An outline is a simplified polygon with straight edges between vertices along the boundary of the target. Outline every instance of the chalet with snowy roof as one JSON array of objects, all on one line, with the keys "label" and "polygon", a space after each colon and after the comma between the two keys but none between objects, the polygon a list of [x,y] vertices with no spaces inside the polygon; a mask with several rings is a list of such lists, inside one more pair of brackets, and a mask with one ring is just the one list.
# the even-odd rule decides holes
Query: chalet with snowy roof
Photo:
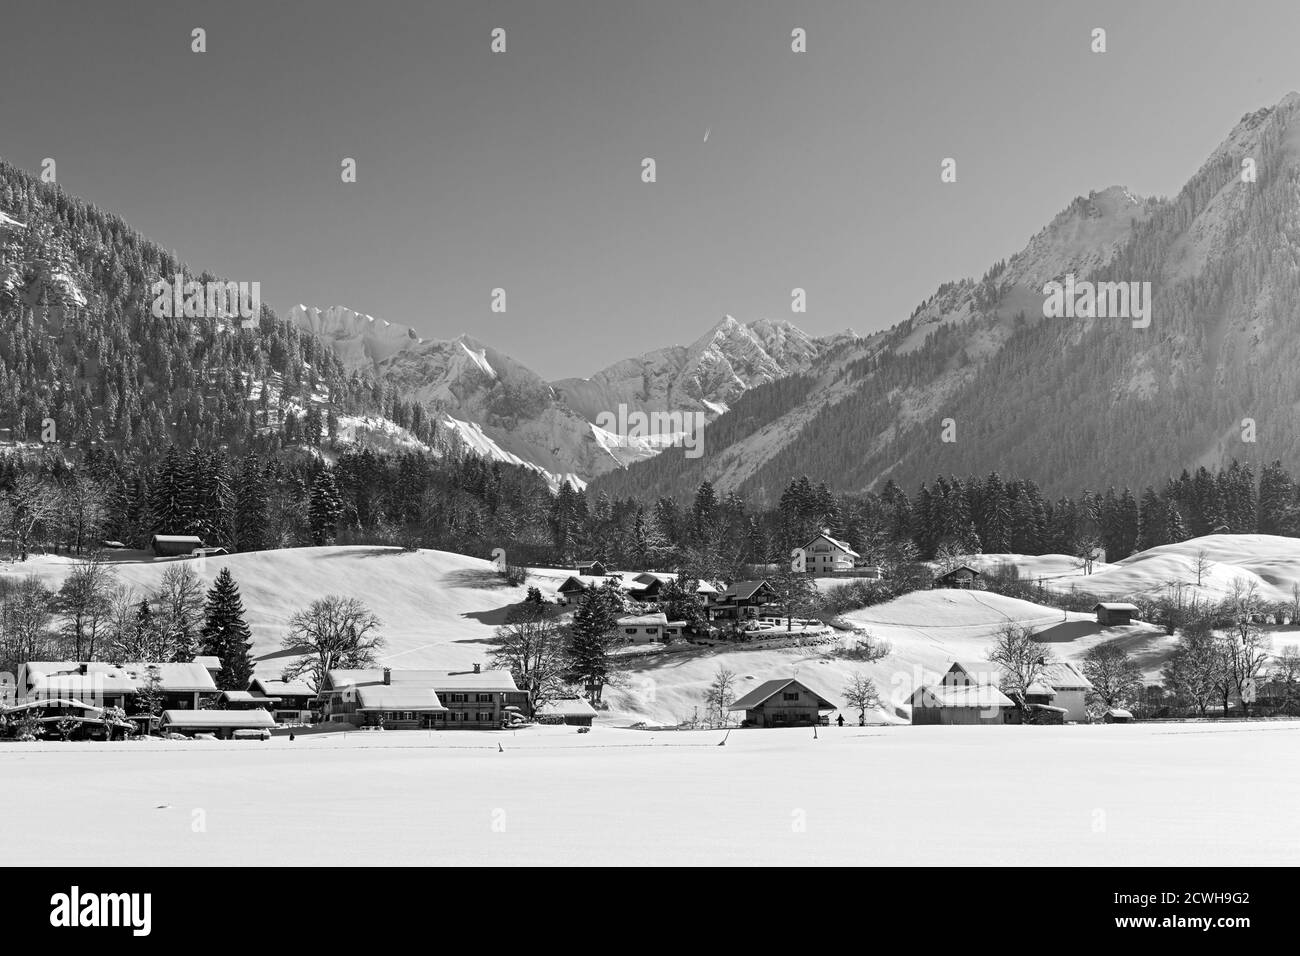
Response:
[{"label": "chalet with snowy roof", "polygon": [[838,709],[840,705],[827,696],[811,688],[803,680],[791,677],[765,681],[733,702],[728,709],[733,712],[742,711],[746,714],[741,726],[760,727],[782,727],[819,724],[827,722],[822,715]]},{"label": "chalet with snowy roof", "polygon": [[192,555],[196,550],[206,547],[202,538],[190,535],[175,535],[155,534],[150,541],[150,547],[156,557],[185,556]]},{"label": "chalet with snowy roof", "polygon": [[937,588],[970,588],[981,575],[979,570],[966,565],[960,565],[936,577],[934,585]]},{"label": "chalet with snowy roof", "polygon": [[597,560],[591,561],[577,562],[575,573],[580,576],[596,576],[603,577],[610,573],[609,569],[604,562]]},{"label": "chalet with snowy roof", "polygon": [[766,580],[736,582],[717,595],[708,608],[709,617],[714,620],[737,620],[757,618],[762,608],[774,602],[779,597],[774,587]]},{"label": "chalet with snowy roof", "polygon": [[827,529],[823,529],[817,536],[802,546],[805,562],[806,573],[817,575],[829,575],[853,570],[856,561],[860,560],[860,555],[845,542],[831,537]]},{"label": "chalet with snowy roof", "polygon": [[214,698],[219,694],[212,675],[201,663],[129,663],[117,665],[101,662],[37,662],[23,664],[17,676],[17,698],[36,701],[72,700],[103,708],[122,707],[130,714],[134,712],[136,698],[152,681],[155,674],[163,708],[198,710],[205,698]]},{"label": "chalet with snowy roof", "polygon": [[1102,602],[1095,605],[1093,609],[1098,624],[1105,626],[1123,626],[1131,624],[1134,616],[1139,612],[1139,608],[1135,604],[1124,602]]},{"label": "chalet with snowy roof", "polygon": [[387,729],[498,729],[506,723],[511,713],[527,716],[528,697],[516,685],[509,672],[502,670],[483,670],[476,663],[471,670],[455,671],[433,670],[400,670],[389,668],[328,670],[320,695],[325,719]]}]

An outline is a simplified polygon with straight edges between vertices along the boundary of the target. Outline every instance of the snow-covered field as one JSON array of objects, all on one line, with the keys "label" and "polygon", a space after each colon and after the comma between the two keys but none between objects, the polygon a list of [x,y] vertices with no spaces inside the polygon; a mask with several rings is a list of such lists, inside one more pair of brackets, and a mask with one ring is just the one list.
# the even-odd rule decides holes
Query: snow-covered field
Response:
[{"label": "snow-covered field", "polygon": [[252,742],[37,743],[0,745],[5,819],[6,864],[321,865],[757,864],[956,865],[1202,865],[1211,858],[1241,865],[1295,864],[1300,845],[1300,722],[1156,724],[1050,727],[903,727],[810,729],[733,731],[720,748],[721,732],[645,732],[599,728],[583,736],[568,728],[535,728],[527,732],[359,733]]},{"label": "snow-covered field", "polygon": [[[1171,583],[1183,584],[1185,598],[1195,594],[1207,600],[1220,601],[1231,589],[1235,581],[1255,584],[1262,599],[1273,601],[1290,601],[1293,587],[1300,585],[1300,538],[1269,535],[1217,534],[1149,549],[1114,563],[1096,563],[1091,574],[1085,576],[1076,558],[1065,555],[984,554],[962,559],[981,569],[990,569],[1007,561],[1017,566],[1023,579],[1044,579],[1044,585],[1061,590],[1073,588],[1102,595],[1121,597],[1158,595]],[[1196,562],[1198,553],[1204,551],[1210,562],[1197,585]]]}]

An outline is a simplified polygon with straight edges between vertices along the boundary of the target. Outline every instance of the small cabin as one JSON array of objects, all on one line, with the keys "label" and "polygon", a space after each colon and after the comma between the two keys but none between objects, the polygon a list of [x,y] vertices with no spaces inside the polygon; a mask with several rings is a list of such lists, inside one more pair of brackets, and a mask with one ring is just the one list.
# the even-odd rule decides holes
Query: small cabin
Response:
[{"label": "small cabin", "polygon": [[960,565],[935,578],[935,587],[942,588],[970,588],[981,574],[979,570],[966,565]]},{"label": "small cabin", "polygon": [[1133,617],[1140,611],[1133,603],[1109,602],[1103,602],[1095,605],[1093,609],[1098,624],[1105,626],[1122,626],[1131,624]]},{"label": "small cabin", "polygon": [[150,547],[156,557],[175,556],[188,556],[205,546],[204,541],[197,536],[187,535],[171,535],[157,534],[152,536],[150,543]]}]

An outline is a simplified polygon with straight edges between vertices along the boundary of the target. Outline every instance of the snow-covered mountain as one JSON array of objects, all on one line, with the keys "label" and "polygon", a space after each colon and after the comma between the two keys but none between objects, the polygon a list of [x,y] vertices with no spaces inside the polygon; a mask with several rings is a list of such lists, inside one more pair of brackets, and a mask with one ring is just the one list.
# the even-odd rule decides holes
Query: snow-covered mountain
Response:
[{"label": "snow-covered mountain", "polygon": [[747,389],[805,369],[834,346],[855,338],[851,332],[818,340],[787,322],[763,320],[744,325],[729,315],[690,346],[672,346],[619,362],[586,379],[566,379],[552,384],[513,358],[466,334],[451,340],[423,339],[412,330],[339,305],[322,309],[299,305],[290,310],[289,319],[327,341],[347,368],[373,374],[437,411],[444,427],[457,434],[468,447],[493,459],[540,468],[554,481],[569,480],[580,486],[595,475],[653,456],[674,440],[673,434],[621,435],[600,426],[603,414],[617,416],[621,405],[629,412],[700,412],[708,420],[722,413]]},{"label": "snow-covered mountain", "polygon": [[[703,458],[683,460],[676,452],[600,478],[599,488],[612,496],[684,494],[706,477],[718,487],[772,501],[791,478],[804,474],[847,492],[878,487],[890,478],[909,488],[938,474],[983,474],[993,469],[1034,478],[1051,495],[1128,483],[1138,489],[1186,467],[1221,465],[1235,458],[1255,465],[1278,459],[1292,469],[1300,463],[1300,381],[1293,372],[1300,358],[1296,305],[1300,290],[1300,96],[1292,92],[1277,104],[1245,115],[1178,194],[1170,199],[1143,199],[1116,185],[1075,199],[1010,260],[994,263],[982,278],[945,283],[904,322],[818,357],[805,372],[805,388],[772,396],[753,391],[705,430]],[[1069,275],[1095,282],[1150,283],[1150,327],[1136,328],[1124,318],[1045,318],[1043,284]],[[940,440],[948,419],[955,423],[955,441]]]}]

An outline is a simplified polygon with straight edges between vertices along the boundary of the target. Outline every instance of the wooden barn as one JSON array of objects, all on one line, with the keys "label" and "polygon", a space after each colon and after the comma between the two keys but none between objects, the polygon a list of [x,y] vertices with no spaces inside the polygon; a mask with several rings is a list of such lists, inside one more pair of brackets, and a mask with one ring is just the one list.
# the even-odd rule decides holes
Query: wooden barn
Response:
[{"label": "wooden barn", "polygon": [[197,536],[185,535],[171,535],[157,534],[151,537],[150,546],[156,557],[191,555],[197,550],[204,547],[204,541]]},{"label": "wooden barn", "polygon": [[1140,611],[1134,604],[1121,602],[1103,602],[1095,605],[1093,609],[1096,615],[1097,623],[1106,626],[1122,626],[1131,624],[1133,617]]},{"label": "wooden barn", "polygon": [[981,574],[980,570],[964,565],[960,565],[935,578],[934,587],[939,588],[970,588]]}]

